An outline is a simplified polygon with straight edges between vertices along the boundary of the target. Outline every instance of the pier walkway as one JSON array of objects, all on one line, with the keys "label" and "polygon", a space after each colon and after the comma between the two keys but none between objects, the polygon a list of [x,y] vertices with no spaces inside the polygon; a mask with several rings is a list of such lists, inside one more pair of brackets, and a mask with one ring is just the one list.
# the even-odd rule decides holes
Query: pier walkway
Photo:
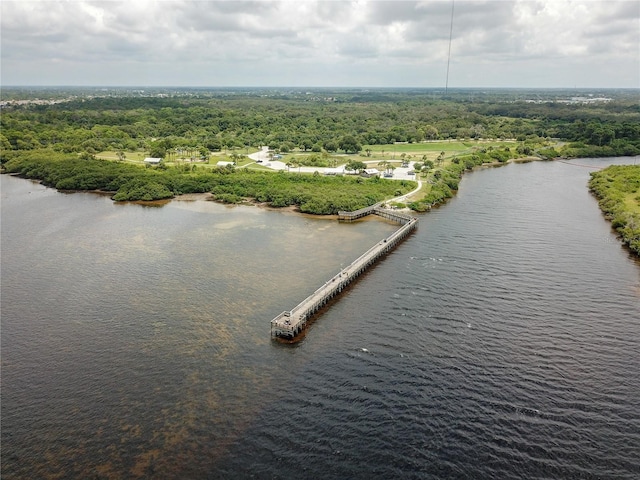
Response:
[{"label": "pier walkway", "polygon": [[339,212],[338,217],[340,221],[352,221],[370,214],[375,214],[393,221],[401,225],[398,230],[372,247],[320,287],[291,310],[282,312],[271,321],[271,336],[293,339],[304,330],[310,318],[333,298],[341,293],[345,287],[355,280],[379,259],[393,249],[417,228],[417,218],[398,212],[386,209],[377,204],[354,212]]}]

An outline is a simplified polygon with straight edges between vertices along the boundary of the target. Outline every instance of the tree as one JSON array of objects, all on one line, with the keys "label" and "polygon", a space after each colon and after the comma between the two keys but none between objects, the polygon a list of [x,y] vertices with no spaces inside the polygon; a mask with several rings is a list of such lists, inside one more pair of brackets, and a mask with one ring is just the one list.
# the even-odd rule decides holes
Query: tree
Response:
[{"label": "tree", "polygon": [[222,145],[219,139],[215,138],[214,138],[207,140],[205,143],[205,147],[209,149],[211,151],[219,151],[222,149]]},{"label": "tree", "polygon": [[338,145],[333,141],[325,141],[323,144],[324,149],[329,152],[334,152],[338,150]]},{"label": "tree", "polygon": [[210,153],[207,148],[203,147],[200,147],[199,150],[200,157],[205,160],[209,158],[209,155]]},{"label": "tree", "polygon": [[300,173],[300,169],[302,165],[302,163],[298,160],[294,158],[288,162],[288,169],[291,167],[298,167],[298,170]]},{"label": "tree", "polygon": [[5,151],[13,149],[11,144],[6,137],[2,134],[0,134],[0,151]]},{"label": "tree", "polygon": [[238,152],[233,151],[230,155],[230,157],[232,160],[234,165],[237,165],[238,161],[243,157],[242,155],[237,153]]},{"label": "tree", "polygon": [[352,135],[346,135],[340,140],[339,144],[339,148],[345,151],[345,153],[356,153],[360,151],[362,147]]},{"label": "tree", "polygon": [[424,129],[424,133],[425,139],[430,140],[434,140],[438,138],[438,132],[437,128],[431,125],[427,125]]},{"label": "tree", "polygon": [[315,145],[310,137],[303,137],[299,143],[299,147],[305,151],[305,152],[310,149]]},{"label": "tree", "polygon": [[360,173],[366,169],[366,165],[363,162],[355,160],[351,160],[345,165],[345,169],[351,171],[356,171]]},{"label": "tree", "polygon": [[284,153],[288,153],[292,151],[295,147],[295,145],[291,142],[287,141],[280,144],[279,149],[280,152]]},{"label": "tree", "polygon": [[154,142],[151,146],[149,153],[150,157],[159,158],[164,158],[166,154],[166,148],[163,146],[159,144]]}]

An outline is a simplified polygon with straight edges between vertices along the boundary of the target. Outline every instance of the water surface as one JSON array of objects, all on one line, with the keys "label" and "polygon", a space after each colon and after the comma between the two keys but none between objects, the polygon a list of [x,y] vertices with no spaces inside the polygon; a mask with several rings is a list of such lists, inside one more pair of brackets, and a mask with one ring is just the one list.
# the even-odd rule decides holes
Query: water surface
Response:
[{"label": "water surface", "polygon": [[[61,194],[28,181],[2,176],[2,469],[3,478],[448,478],[637,478],[640,474],[640,265],[618,241],[586,188],[590,168],[553,162],[524,164],[477,171],[464,177],[459,194],[447,205],[422,216],[418,231],[356,283],[313,324],[303,341],[292,347],[270,341],[269,319],[294,305],[395,227],[377,219],[351,225],[256,207],[226,207],[208,202],[172,202],[161,208],[114,204],[109,198],[90,194]],[[574,164],[597,166],[622,161],[581,159]]]}]

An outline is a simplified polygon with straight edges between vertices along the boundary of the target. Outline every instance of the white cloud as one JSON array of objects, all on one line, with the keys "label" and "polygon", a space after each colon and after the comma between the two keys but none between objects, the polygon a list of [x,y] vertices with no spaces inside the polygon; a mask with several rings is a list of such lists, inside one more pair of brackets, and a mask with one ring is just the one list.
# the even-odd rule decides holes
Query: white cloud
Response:
[{"label": "white cloud", "polygon": [[[451,2],[444,0],[410,2],[388,1],[66,1],[3,0],[1,4],[2,84],[95,83],[215,85],[231,84],[332,85],[441,86],[443,82],[449,42]],[[617,86],[640,87],[640,1],[626,1],[572,0],[527,0],[459,1],[455,3],[450,81],[453,86]]]}]

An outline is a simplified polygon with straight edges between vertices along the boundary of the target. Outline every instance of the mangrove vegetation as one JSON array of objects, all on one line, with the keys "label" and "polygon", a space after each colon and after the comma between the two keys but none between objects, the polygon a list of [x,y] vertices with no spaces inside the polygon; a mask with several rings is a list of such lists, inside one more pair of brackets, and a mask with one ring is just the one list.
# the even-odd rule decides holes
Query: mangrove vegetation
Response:
[{"label": "mangrove vegetation", "polygon": [[112,192],[114,201],[142,200],[147,201],[169,198],[181,194],[210,192],[215,200],[227,203],[240,203],[247,200],[262,202],[274,207],[299,206],[300,211],[313,214],[335,214],[341,210],[354,210],[372,205],[388,198],[406,193],[416,187],[416,182],[387,180],[378,177],[367,179],[357,176],[337,176],[307,175],[295,173],[272,173],[226,166],[209,169],[200,168],[195,170],[181,167],[147,168],[122,162],[112,162],[91,157],[81,158],[72,154],[41,150],[25,152],[8,152],[3,167],[6,172],[40,180],[43,184],[62,190],[87,190]]},{"label": "mangrove vegetation", "polygon": [[598,197],[600,207],[607,217],[612,222],[612,226],[619,233],[624,244],[628,245],[630,249],[640,256],[640,165],[612,165],[602,170],[591,173],[589,184],[590,189]]}]

